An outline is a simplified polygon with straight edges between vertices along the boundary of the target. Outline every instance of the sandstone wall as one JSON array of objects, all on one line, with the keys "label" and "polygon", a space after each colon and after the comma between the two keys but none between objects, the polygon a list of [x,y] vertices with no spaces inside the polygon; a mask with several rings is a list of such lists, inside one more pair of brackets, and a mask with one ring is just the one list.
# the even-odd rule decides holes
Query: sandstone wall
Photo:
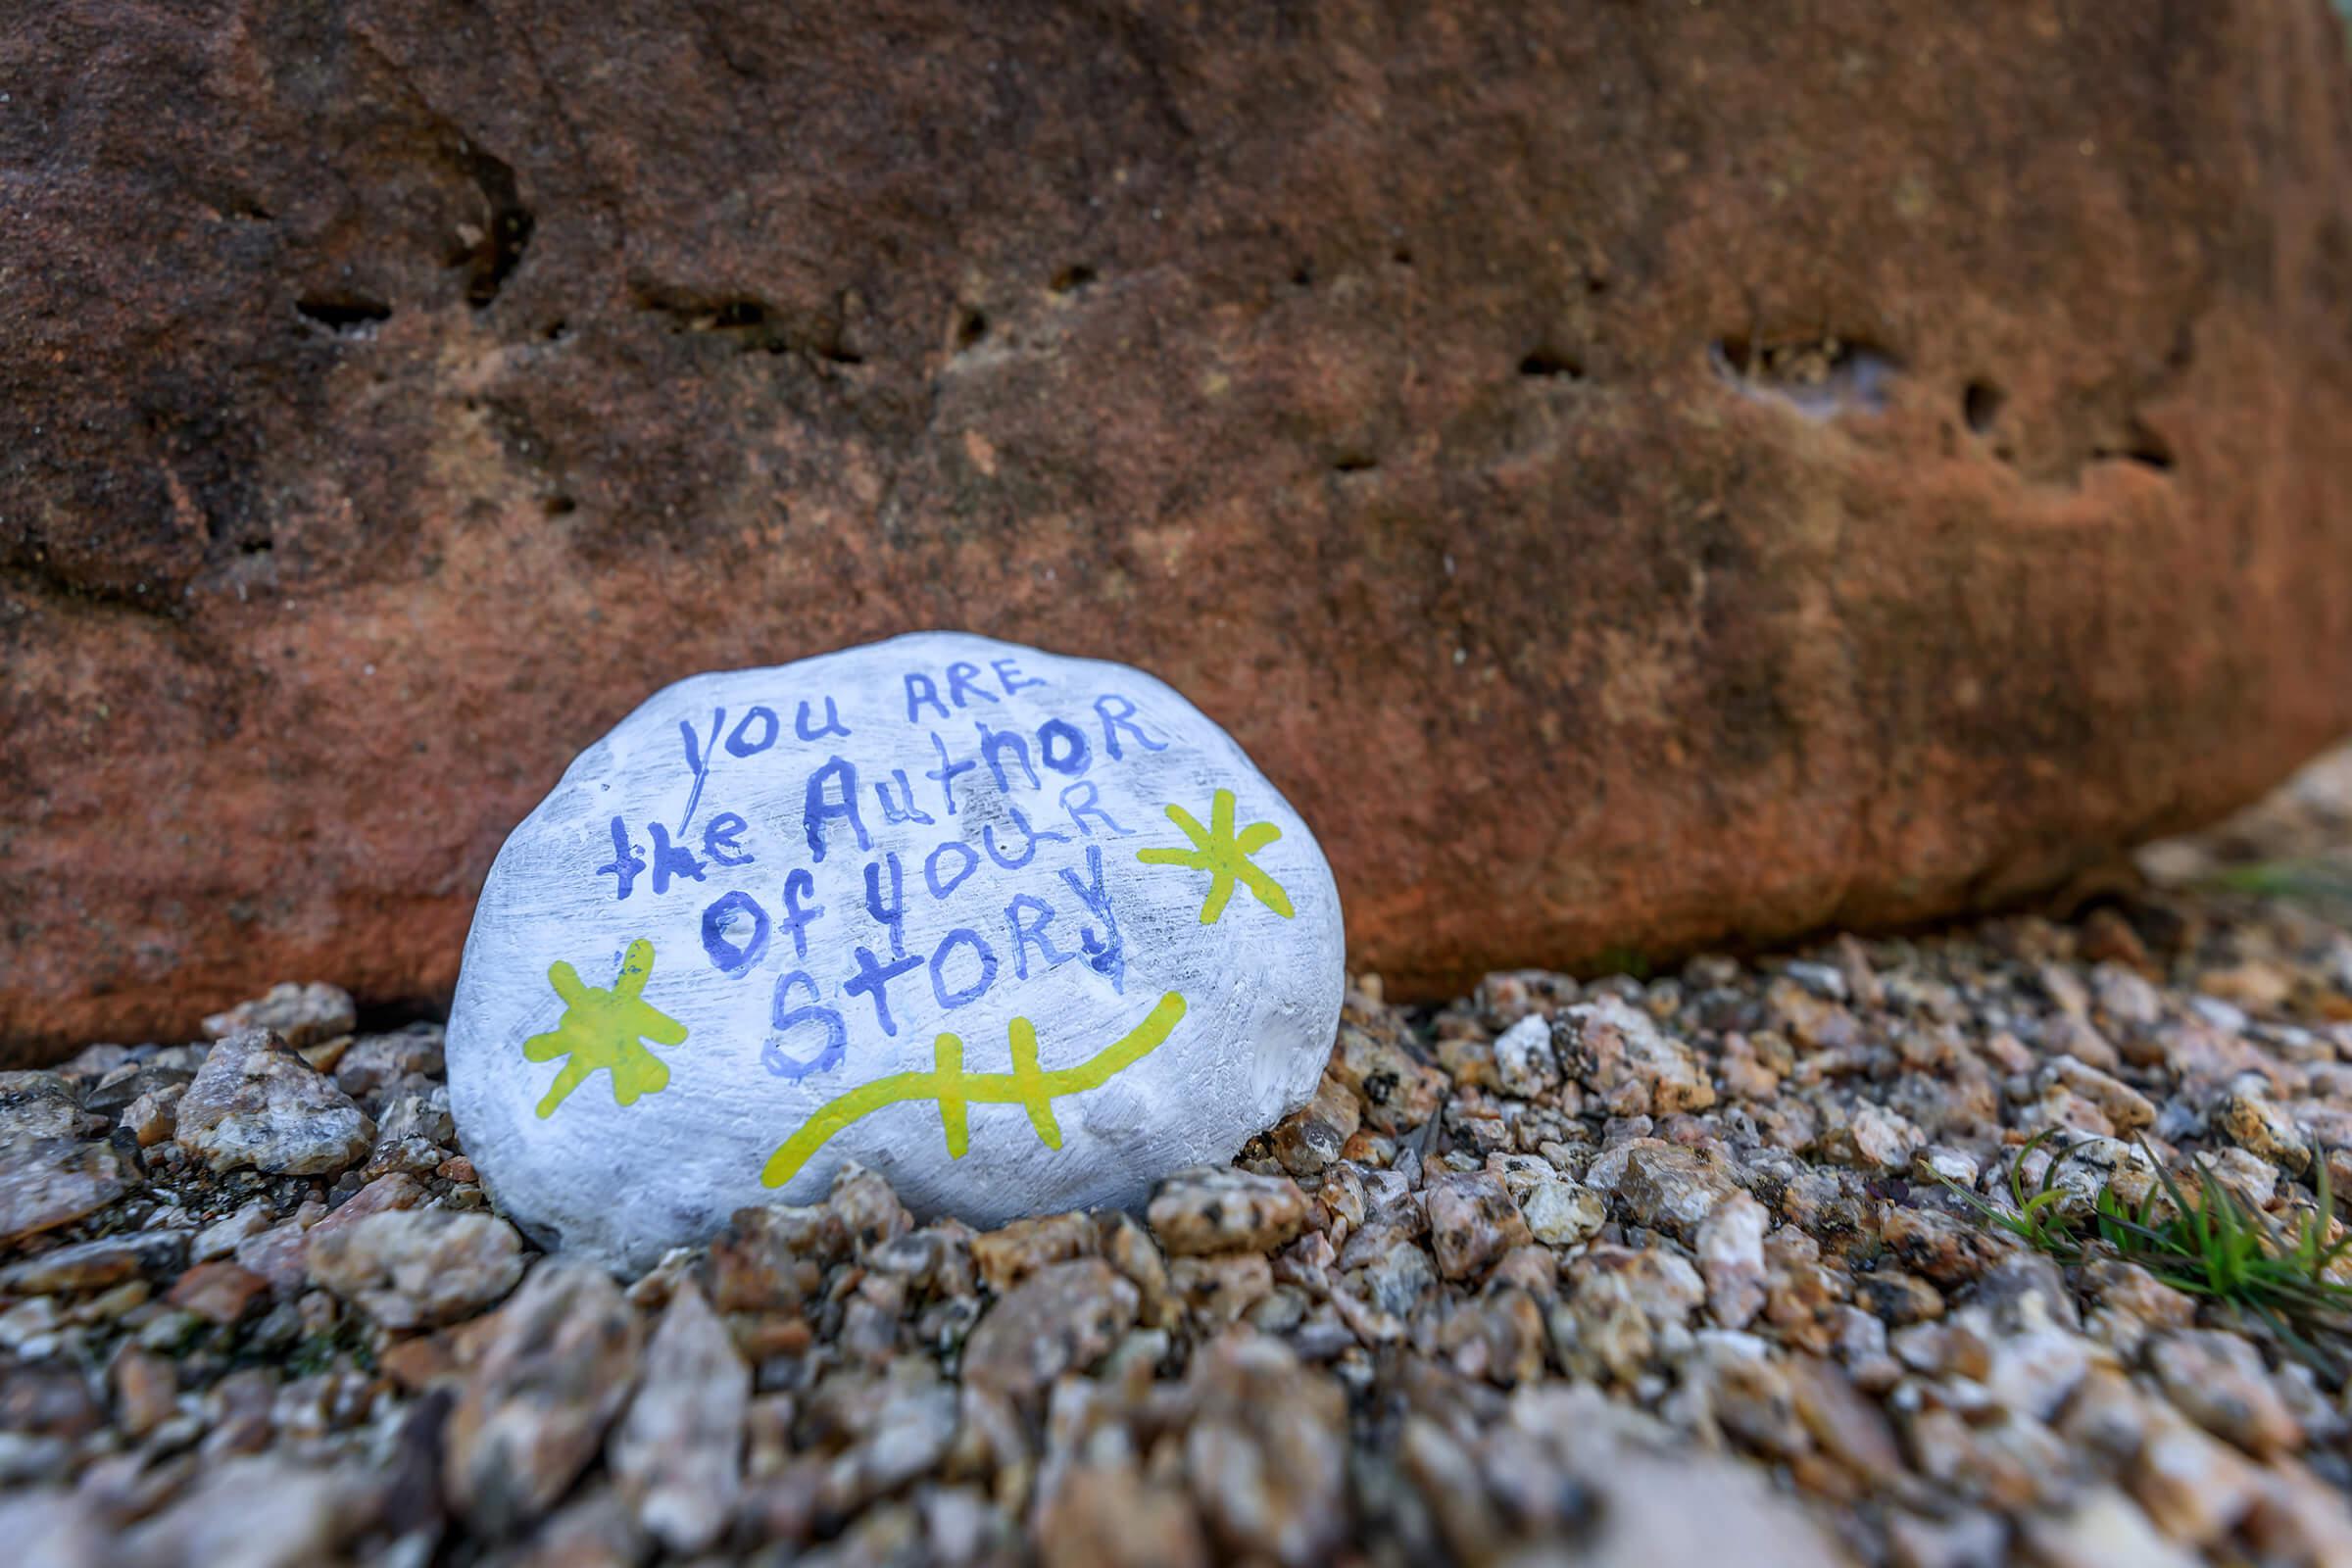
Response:
[{"label": "sandstone wall", "polygon": [[0,1033],[23,1056],[90,1037],[186,1036],[204,1011],[276,978],[330,976],[379,1003],[446,997],[477,883],[497,845],[579,747],[667,679],[933,625],[1145,663],[1228,725],[1316,827],[1338,866],[1355,960],[1411,992],[1519,961],[1577,964],[1978,906],[2058,880],[2122,844],[2242,802],[2352,720],[2352,82],[2341,28],[2320,0],[1892,8],[1867,3],[1169,6],[380,3],[158,7],[12,5],[0,76]]}]

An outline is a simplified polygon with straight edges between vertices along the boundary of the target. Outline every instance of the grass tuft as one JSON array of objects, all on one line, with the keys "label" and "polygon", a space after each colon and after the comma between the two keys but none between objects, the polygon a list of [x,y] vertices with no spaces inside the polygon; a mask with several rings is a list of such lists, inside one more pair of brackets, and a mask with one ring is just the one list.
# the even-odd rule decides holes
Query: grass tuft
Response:
[{"label": "grass tuft", "polygon": [[2337,862],[2314,857],[2250,862],[2218,870],[2197,884],[2205,891],[2239,894],[2308,906],[2323,913],[2338,914],[2352,910],[2352,870]]},{"label": "grass tuft", "polygon": [[2330,1243],[2327,1236],[2335,1213],[2325,1149],[2313,1149],[2316,1207],[2286,1230],[2222,1184],[2202,1158],[2196,1158],[2194,1198],[2146,1148],[2160,1186],[2132,1205],[2115,1195],[2111,1181],[2099,1191],[2090,1214],[2061,1211],[2066,1192],[2055,1183],[2069,1151],[2056,1150],[2030,1193],[2024,1165],[2053,1132],[2046,1129],[2025,1144],[2011,1162],[2006,1182],[2012,1206],[2005,1209],[1938,1174],[1939,1181],[1974,1208],[1985,1223],[2071,1266],[2104,1254],[2136,1264],[2170,1287],[2218,1301],[2263,1322],[2281,1346],[2338,1388],[2352,1368],[2352,1286],[2328,1278],[2328,1270],[2352,1248],[2352,1229]]}]

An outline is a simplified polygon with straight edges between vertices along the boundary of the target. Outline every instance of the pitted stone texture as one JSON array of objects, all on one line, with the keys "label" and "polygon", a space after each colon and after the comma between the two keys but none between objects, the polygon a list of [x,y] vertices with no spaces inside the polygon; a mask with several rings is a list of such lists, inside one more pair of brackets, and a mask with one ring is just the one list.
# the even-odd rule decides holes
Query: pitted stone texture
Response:
[{"label": "pitted stone texture", "polygon": [[743,1428],[753,1381],[724,1325],[691,1282],[675,1294],[646,1347],[642,1386],[607,1446],[609,1462],[646,1530],[675,1552],[689,1554],[708,1548],[728,1522],[739,1488]]},{"label": "pitted stone texture", "polygon": [[374,1125],[331,1080],[318,1073],[270,1030],[254,1029],[231,1035],[217,1043],[176,1105],[174,1138],[182,1149],[217,1172],[248,1165],[273,1174],[333,1174],[365,1157],[374,1139]]},{"label": "pitted stone texture", "polygon": [[352,1031],[357,1018],[351,997],[339,988],[321,983],[299,985],[290,982],[273,985],[267,994],[203,1020],[207,1035],[220,1040],[254,1029],[272,1030],[297,1052]]},{"label": "pitted stone texture", "polygon": [[77,1220],[111,1203],[136,1180],[110,1147],[59,1139],[19,1139],[0,1143],[0,1246]]},{"label": "pitted stone texture", "polygon": [[505,1296],[523,1274],[519,1238],[508,1223],[492,1215],[431,1210],[393,1209],[364,1214],[347,1225],[315,1227],[305,1240],[308,1278],[366,1309],[378,1322],[397,1331],[431,1326],[469,1316]]},{"label": "pitted stone texture", "polygon": [[2339,650],[2352,632],[2352,175],[2341,33],[2323,4],[1951,8],[1929,14],[1856,1],[1598,7],[1472,0],[1429,27],[1320,0],[1266,27],[1250,5],[1133,13],[897,1],[818,8],[659,0],[618,11],[386,0],[343,25],[298,6],[229,28],[180,8],[35,6],[8,39],[10,220],[0,238],[0,1025],[23,1052],[190,1033],[198,1016],[288,975],[334,975],[367,1003],[447,998],[472,899],[499,839],[584,741],[666,680],[948,623],[1146,664],[1225,722],[1324,837],[1350,904],[1356,959],[1403,999],[1519,963],[1595,964],[1843,923],[1907,921],[2058,883],[2127,841],[2226,809],[2352,723]]},{"label": "pitted stone texture", "polygon": [[1032,1397],[1065,1372],[1090,1370],[1136,1320],[1141,1298],[1136,1286],[1099,1258],[1081,1258],[1045,1266],[993,1304],[968,1338],[961,1370],[970,1386],[1016,1397]]},{"label": "pitted stone texture", "polygon": [[1169,1253],[1201,1254],[1233,1250],[1270,1250],[1292,1241],[1308,1222],[1309,1210],[1305,1196],[1290,1177],[1258,1175],[1244,1170],[1212,1167],[1180,1173],[1162,1186],[1148,1207],[1152,1233]]},{"label": "pitted stone texture", "polygon": [[[816,1202],[853,1162],[880,1174],[913,1212],[992,1227],[1023,1215],[1094,1206],[1139,1209],[1163,1176],[1230,1159],[1245,1140],[1310,1100],[1333,1050],[1346,974],[1338,894],[1312,833],[1228,737],[1174,691],[1142,671],[960,634],[928,632],[775,668],[701,676],[662,692],[586,752],[509,840],[485,885],[446,1040],[450,1101],[466,1152],[503,1210],[547,1243],[647,1267],[668,1247],[706,1240],[747,1204]],[[1285,1177],[1271,1182],[1265,1224],[1287,1240],[1303,1222],[1304,1200]]]},{"label": "pitted stone texture", "polygon": [[564,1494],[596,1452],[612,1420],[626,1405],[635,1387],[642,1348],[642,1327],[609,1275],[592,1264],[543,1259],[481,1332],[487,1336],[445,1429],[442,1484],[453,1504],[473,1528],[491,1537],[512,1535],[547,1512]]}]

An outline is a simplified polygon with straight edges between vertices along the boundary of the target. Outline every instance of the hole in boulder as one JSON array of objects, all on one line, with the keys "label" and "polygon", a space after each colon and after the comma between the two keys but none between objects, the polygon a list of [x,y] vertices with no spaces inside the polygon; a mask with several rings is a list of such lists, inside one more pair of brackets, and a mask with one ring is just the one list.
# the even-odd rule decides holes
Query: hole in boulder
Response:
[{"label": "hole in boulder", "polygon": [[1057,270],[1049,282],[1049,289],[1054,295],[1067,295],[1080,291],[1097,280],[1098,274],[1093,268],[1080,264],[1074,264]]},{"label": "hole in boulder", "polygon": [[465,292],[467,303],[477,309],[490,305],[518,263],[535,227],[535,215],[522,203],[513,168],[469,143],[460,148],[460,162],[483,199],[486,220],[477,230],[468,227],[461,236],[466,245],[456,261],[466,272]]},{"label": "hole in boulder", "polygon": [[1879,414],[1886,408],[1889,388],[1901,366],[1892,355],[1863,340],[1822,336],[1775,343],[1732,335],[1710,345],[1709,358],[1718,375],[1743,395],[1782,402],[1808,419],[1825,420],[1850,413]]},{"label": "hole in boulder", "polygon": [[2129,422],[2126,443],[2122,449],[2098,454],[2103,457],[2116,458],[2138,464],[2158,472],[2170,472],[2175,465],[2174,453],[2168,442],[2135,416]]},{"label": "hole in boulder", "polygon": [[1584,374],[1582,364],[1574,357],[1547,347],[1539,347],[1525,356],[1518,364],[1518,373],[1523,376],[1573,381],[1582,379]]},{"label": "hole in boulder", "polygon": [[1342,473],[1354,473],[1372,470],[1378,467],[1378,460],[1371,455],[1358,452],[1344,452],[1335,459],[1332,465],[1334,471]]},{"label": "hole in boulder", "polygon": [[392,306],[378,299],[355,292],[306,297],[297,301],[296,310],[301,316],[339,334],[366,335],[392,314]]},{"label": "hole in boulder", "polygon": [[989,322],[985,314],[977,310],[965,310],[959,318],[956,329],[956,345],[957,352],[964,352],[976,346],[986,337],[989,329]]},{"label": "hole in boulder", "polygon": [[1971,432],[1981,435],[1987,433],[1995,423],[2005,400],[2000,389],[1985,381],[1976,380],[1968,383],[1964,390],[1962,402],[1965,421]]},{"label": "hole in boulder", "polygon": [[572,497],[561,493],[547,496],[542,503],[545,515],[552,517],[567,515],[577,511],[577,503]]},{"label": "hole in boulder", "polygon": [[2177,326],[2174,340],[2166,356],[2166,366],[2169,372],[2178,373],[2185,370],[2193,364],[2194,354],[2193,324],[2184,318]]}]

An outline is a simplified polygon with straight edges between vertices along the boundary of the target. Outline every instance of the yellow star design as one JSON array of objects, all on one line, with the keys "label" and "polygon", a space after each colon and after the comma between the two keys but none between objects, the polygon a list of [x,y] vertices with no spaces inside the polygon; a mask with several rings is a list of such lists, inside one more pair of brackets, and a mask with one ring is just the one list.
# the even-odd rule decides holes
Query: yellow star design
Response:
[{"label": "yellow star design", "polygon": [[1164,807],[1165,814],[1193,841],[1193,850],[1157,848],[1138,851],[1138,858],[1145,863],[1178,865],[1210,872],[1211,882],[1199,918],[1201,924],[1216,923],[1239,881],[1272,911],[1287,919],[1296,911],[1282,887],[1248,858],[1279,839],[1281,828],[1269,822],[1254,823],[1235,833],[1236,799],[1232,791],[1219,788],[1213,796],[1210,826],[1204,828],[1186,808],[1172,804]]},{"label": "yellow star design", "polygon": [[522,1047],[527,1059],[539,1063],[568,1054],[568,1060],[537,1107],[538,1117],[549,1118],[562,1102],[597,1069],[611,1070],[615,1102],[626,1107],[641,1096],[660,1092],[668,1082],[668,1067],[642,1045],[641,1039],[671,1047],[684,1043],[689,1030],[643,1001],[640,995],[650,975],[656,950],[643,938],[630,943],[611,990],[586,987],[570,963],[557,960],[548,971],[551,985],[567,1005],[555,1030],[530,1037]]}]

